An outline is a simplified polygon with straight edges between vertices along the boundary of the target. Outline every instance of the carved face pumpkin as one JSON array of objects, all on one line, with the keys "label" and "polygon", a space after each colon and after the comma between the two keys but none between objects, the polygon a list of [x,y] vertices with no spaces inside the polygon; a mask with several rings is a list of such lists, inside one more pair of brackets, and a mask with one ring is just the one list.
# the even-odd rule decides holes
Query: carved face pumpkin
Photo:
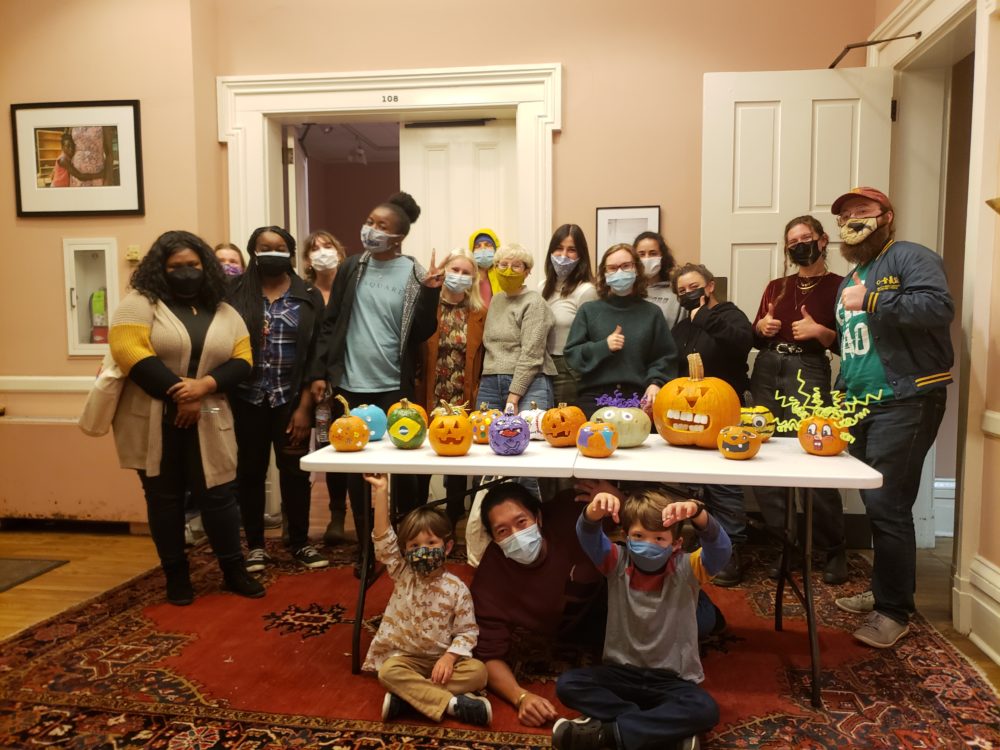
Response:
[{"label": "carved face pumpkin", "polygon": [[724,427],[739,424],[741,404],[735,390],[723,380],[705,376],[700,354],[688,354],[689,377],[675,379],[667,383],[659,392],[653,406],[653,416],[657,431],[669,443],[675,445],[693,445],[706,448],[715,448],[719,431]]},{"label": "carved face pumpkin", "polygon": [[802,421],[798,430],[798,439],[803,449],[808,453],[821,456],[829,456],[838,455],[846,449],[848,444],[841,436],[842,429],[836,420],[816,416],[806,418]]},{"label": "carved face pumpkin", "polygon": [[719,433],[717,440],[717,447],[725,459],[744,460],[749,459],[757,455],[763,441],[761,435],[752,429],[741,425],[724,427]]},{"label": "carved face pumpkin", "polygon": [[555,447],[567,447],[575,445],[577,432],[586,419],[582,411],[577,406],[569,406],[565,403],[560,403],[557,407],[547,410],[542,419],[542,428],[543,436],[549,444]]},{"label": "carved face pumpkin", "polygon": [[754,406],[741,408],[740,424],[753,430],[758,433],[761,437],[762,442],[766,442],[773,436],[776,426],[776,421],[772,412],[764,406]]},{"label": "carved face pumpkin", "polygon": [[581,425],[577,434],[577,447],[582,455],[592,458],[604,458],[610,456],[619,445],[619,438],[617,430],[613,424],[606,422],[599,422],[589,421]]},{"label": "carved face pumpkin", "polygon": [[370,434],[370,439],[373,441],[381,440],[385,433],[387,428],[387,416],[377,405],[363,404],[351,410],[351,414],[361,418],[367,424]]},{"label": "carved face pumpkin", "polygon": [[404,449],[415,449],[421,446],[426,435],[427,427],[424,410],[420,407],[409,402],[405,398],[389,410],[387,432],[391,440],[396,447]]},{"label": "carved face pumpkin", "polygon": [[614,425],[617,431],[619,439],[619,448],[629,448],[641,445],[650,434],[651,423],[649,418],[640,408],[628,407],[602,406],[591,415],[591,422],[606,423]]},{"label": "carved face pumpkin", "polygon": [[357,416],[351,414],[348,402],[342,395],[336,395],[336,400],[342,404],[344,411],[344,416],[340,417],[333,422],[329,429],[329,441],[336,451],[351,452],[362,450],[369,441],[370,436],[368,427],[364,420]]},{"label": "carved face pumpkin", "polygon": [[464,410],[460,407],[450,405],[441,400],[441,412],[434,417],[428,428],[428,439],[434,451],[438,454],[444,456],[461,456],[467,454],[472,444],[472,425]]},{"label": "carved face pumpkin", "polygon": [[515,413],[511,404],[502,415],[493,420],[489,428],[489,444],[493,451],[500,455],[518,455],[524,452],[530,440],[530,428],[527,422]]},{"label": "carved face pumpkin", "polygon": [[502,416],[502,412],[496,409],[489,409],[487,403],[482,403],[478,411],[473,411],[470,417],[473,430],[473,442],[477,444],[489,444],[489,430],[490,426],[495,419]]},{"label": "carved face pumpkin", "polygon": [[545,410],[538,408],[536,401],[530,401],[530,408],[520,412],[519,416],[528,423],[530,431],[530,439],[535,440],[540,440],[544,439],[541,426],[542,420],[545,414]]}]

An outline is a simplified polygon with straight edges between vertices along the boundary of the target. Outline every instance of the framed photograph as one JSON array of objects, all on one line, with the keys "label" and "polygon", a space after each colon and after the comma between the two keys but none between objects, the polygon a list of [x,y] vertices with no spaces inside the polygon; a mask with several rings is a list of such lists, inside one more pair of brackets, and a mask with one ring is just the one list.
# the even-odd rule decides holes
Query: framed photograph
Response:
[{"label": "framed photograph", "polygon": [[659,232],[659,222],[660,206],[617,207],[597,208],[597,242],[595,246],[595,269],[604,252],[610,247],[619,243],[632,244],[638,234],[647,231]]},{"label": "framed photograph", "polygon": [[138,100],[103,101],[15,104],[11,107],[17,216],[144,215],[139,105]]}]

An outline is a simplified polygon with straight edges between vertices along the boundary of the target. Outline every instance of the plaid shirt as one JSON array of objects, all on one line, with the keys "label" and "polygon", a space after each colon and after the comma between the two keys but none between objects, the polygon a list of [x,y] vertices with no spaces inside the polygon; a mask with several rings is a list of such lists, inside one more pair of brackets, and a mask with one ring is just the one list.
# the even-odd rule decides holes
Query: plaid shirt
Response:
[{"label": "plaid shirt", "polygon": [[260,365],[254,377],[239,386],[240,398],[253,404],[265,403],[272,407],[283,405],[292,397],[291,377],[295,359],[297,334],[300,320],[300,301],[291,297],[289,290],[269,304],[266,298],[262,298],[264,309],[264,338],[260,353]]}]

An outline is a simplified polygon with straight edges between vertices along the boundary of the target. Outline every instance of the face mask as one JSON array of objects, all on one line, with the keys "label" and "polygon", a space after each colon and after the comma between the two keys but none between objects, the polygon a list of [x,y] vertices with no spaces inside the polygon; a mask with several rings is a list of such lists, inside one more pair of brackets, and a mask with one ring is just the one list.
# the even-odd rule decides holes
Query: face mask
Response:
[{"label": "face mask", "polygon": [[616,295],[623,296],[627,295],[632,291],[636,278],[636,273],[633,271],[617,271],[606,276],[606,283]]},{"label": "face mask", "polygon": [[853,219],[841,227],[839,231],[841,239],[847,244],[852,245],[856,245],[860,243],[864,240],[876,230],[878,226],[878,217],[868,217],[866,218]]},{"label": "face mask", "polygon": [[222,263],[222,269],[225,275],[234,277],[242,275],[243,271],[242,267],[236,264]]},{"label": "face mask", "polygon": [[274,251],[276,252],[261,252],[256,255],[258,268],[262,276],[274,277],[287,273],[292,271],[290,255]]},{"label": "face mask", "polygon": [[530,565],[537,560],[541,552],[542,538],[539,527],[534,523],[533,525],[515,533],[498,543],[505,556],[515,562],[525,565]]},{"label": "face mask", "polygon": [[368,251],[374,253],[381,253],[389,251],[393,245],[393,240],[399,235],[393,235],[366,224],[362,226],[360,236],[363,247]]},{"label": "face mask", "polygon": [[203,270],[190,266],[183,266],[167,272],[166,277],[168,285],[172,293],[177,297],[186,298],[194,297],[201,288],[203,281]]},{"label": "face mask", "polygon": [[512,294],[520,290],[524,283],[526,277],[525,273],[517,272],[509,268],[504,270],[497,270],[498,282],[502,290],[508,294]]},{"label": "face mask", "polygon": [[788,248],[787,253],[790,261],[798,266],[803,267],[811,265],[819,259],[821,252],[818,240],[813,240],[809,242],[801,242]]},{"label": "face mask", "polygon": [[405,554],[406,561],[415,572],[421,576],[425,576],[429,575],[443,566],[445,561],[445,551],[443,547],[430,547],[424,546],[409,550]]},{"label": "face mask", "polygon": [[679,304],[686,310],[691,311],[701,306],[701,301],[705,294],[704,288],[697,288],[684,293],[678,296]]},{"label": "face mask", "polygon": [[673,547],[664,548],[651,542],[637,541],[629,539],[626,544],[632,561],[639,570],[648,573],[653,573],[662,569],[673,553]]},{"label": "face mask", "polygon": [[495,249],[491,248],[481,248],[475,250],[473,254],[477,265],[480,268],[487,269],[491,267],[493,263],[495,253]]},{"label": "face mask", "polygon": [[550,262],[556,274],[557,278],[563,279],[569,275],[579,262],[579,259],[573,259],[563,256],[550,255]]},{"label": "face mask", "polygon": [[339,256],[335,250],[328,248],[322,248],[313,252],[311,256],[310,261],[314,269],[320,271],[333,270],[337,268],[339,264]]},{"label": "face mask", "polygon": [[456,293],[464,293],[472,286],[473,280],[473,276],[455,273],[445,273],[444,286],[450,291]]},{"label": "face mask", "polygon": [[662,257],[648,257],[641,259],[644,267],[644,273],[647,278],[655,278],[659,274],[662,263]]}]

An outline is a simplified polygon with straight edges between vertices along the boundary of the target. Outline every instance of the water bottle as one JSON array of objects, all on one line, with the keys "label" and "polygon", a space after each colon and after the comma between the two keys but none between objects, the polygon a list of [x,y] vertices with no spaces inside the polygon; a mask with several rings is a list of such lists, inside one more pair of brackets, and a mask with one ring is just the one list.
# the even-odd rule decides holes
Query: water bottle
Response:
[{"label": "water bottle", "polygon": [[329,400],[325,400],[316,407],[315,414],[315,425],[317,446],[325,445],[329,443],[329,430],[332,414]]}]

